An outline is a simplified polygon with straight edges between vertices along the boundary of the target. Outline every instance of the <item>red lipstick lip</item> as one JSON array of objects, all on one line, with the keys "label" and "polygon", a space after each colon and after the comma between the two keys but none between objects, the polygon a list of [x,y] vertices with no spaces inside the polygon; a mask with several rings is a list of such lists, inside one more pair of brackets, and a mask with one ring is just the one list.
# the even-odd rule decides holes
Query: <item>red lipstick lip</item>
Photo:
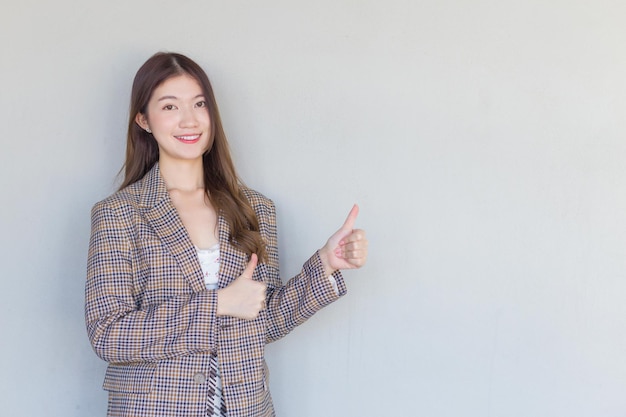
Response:
[{"label": "red lipstick lip", "polygon": [[202,135],[200,133],[196,133],[194,134],[176,135],[174,136],[177,140],[186,144],[191,144],[195,143],[199,141]]}]

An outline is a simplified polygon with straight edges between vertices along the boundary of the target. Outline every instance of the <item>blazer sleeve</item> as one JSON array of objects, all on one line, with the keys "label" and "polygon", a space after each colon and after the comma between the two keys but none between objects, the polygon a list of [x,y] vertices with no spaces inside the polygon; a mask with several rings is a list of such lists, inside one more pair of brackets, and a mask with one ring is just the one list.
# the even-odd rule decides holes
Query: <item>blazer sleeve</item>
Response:
[{"label": "blazer sleeve", "polygon": [[269,278],[267,282],[268,286],[267,304],[268,326],[266,339],[268,343],[278,340],[286,335],[297,326],[303,323],[320,309],[337,300],[347,292],[344,280],[340,272],[336,271],[333,275],[337,284],[337,292],[326,275],[318,252],[305,262],[300,272],[283,285],[279,273],[279,261],[277,243],[276,216],[274,203],[270,201],[268,207],[267,218],[261,221],[262,234],[266,240],[268,257],[267,266]]},{"label": "blazer sleeve", "polygon": [[89,247],[85,296],[85,316],[88,335],[96,354],[109,363],[150,362],[199,352],[216,350],[217,321],[216,316],[217,296],[215,291],[188,292],[175,294],[159,303],[143,307],[139,304],[135,278],[134,257],[135,250],[128,218],[119,213],[124,210],[101,202],[95,205],[92,211],[91,239]]}]

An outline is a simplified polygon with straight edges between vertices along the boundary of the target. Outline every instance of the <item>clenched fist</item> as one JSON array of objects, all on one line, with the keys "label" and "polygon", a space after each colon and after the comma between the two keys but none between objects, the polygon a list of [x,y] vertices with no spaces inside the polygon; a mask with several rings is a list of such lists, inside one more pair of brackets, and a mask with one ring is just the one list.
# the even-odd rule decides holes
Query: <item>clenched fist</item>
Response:
[{"label": "clenched fist", "polygon": [[359,210],[358,206],[354,205],[342,227],[328,239],[327,243],[319,251],[320,257],[326,274],[330,276],[335,270],[361,268],[366,262],[368,255],[368,242],[365,231],[361,229],[354,229],[354,227]]},{"label": "clenched fist", "polygon": [[253,273],[258,261],[257,254],[252,254],[249,262],[242,274],[238,278],[225,288],[218,290],[217,295],[217,316],[230,316],[248,320],[252,320],[256,318],[261,310],[265,307],[266,287],[265,283],[255,281],[252,279]]}]

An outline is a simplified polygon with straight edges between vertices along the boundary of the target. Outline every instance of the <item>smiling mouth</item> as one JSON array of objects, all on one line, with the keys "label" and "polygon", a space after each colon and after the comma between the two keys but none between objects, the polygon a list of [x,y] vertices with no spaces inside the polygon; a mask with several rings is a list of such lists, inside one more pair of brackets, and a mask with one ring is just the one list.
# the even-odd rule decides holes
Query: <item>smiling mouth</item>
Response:
[{"label": "smiling mouth", "polygon": [[201,134],[194,134],[192,135],[186,135],[174,136],[177,140],[181,141],[181,142],[190,144],[199,141]]}]

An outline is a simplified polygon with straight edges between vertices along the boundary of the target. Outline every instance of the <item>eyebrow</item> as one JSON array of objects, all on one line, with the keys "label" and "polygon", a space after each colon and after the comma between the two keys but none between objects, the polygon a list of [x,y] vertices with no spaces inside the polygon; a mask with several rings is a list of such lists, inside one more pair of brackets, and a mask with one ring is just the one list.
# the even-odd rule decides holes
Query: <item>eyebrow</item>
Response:
[{"label": "eyebrow", "polygon": [[[160,98],[157,100],[158,102],[169,99],[177,100],[178,98],[178,97],[170,95],[166,96],[164,96]],[[196,96],[192,99],[203,98],[204,98],[204,94],[200,94]]]}]

